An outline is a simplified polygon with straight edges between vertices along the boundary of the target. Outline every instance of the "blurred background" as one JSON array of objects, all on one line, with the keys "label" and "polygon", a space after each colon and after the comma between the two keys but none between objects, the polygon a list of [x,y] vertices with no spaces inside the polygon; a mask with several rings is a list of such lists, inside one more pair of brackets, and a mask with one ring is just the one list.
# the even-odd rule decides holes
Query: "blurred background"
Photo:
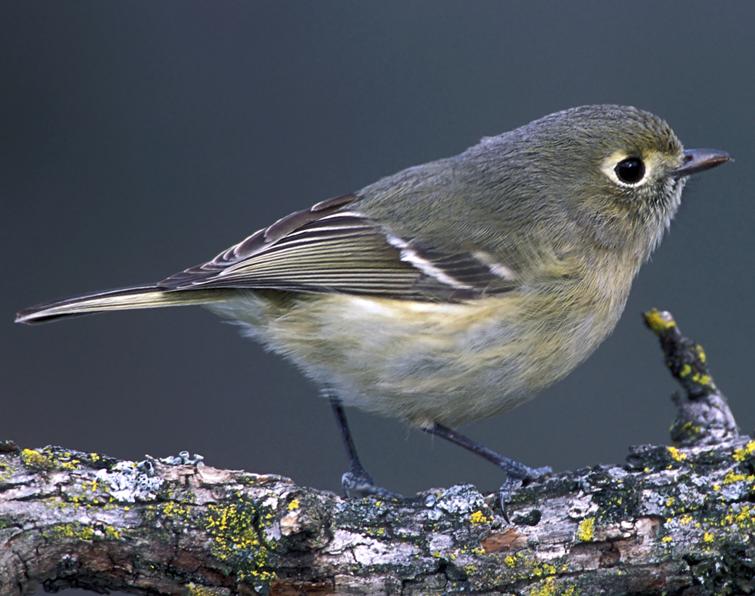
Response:
[{"label": "blurred background", "polygon": [[[16,309],[57,297],[154,280],[207,258],[282,215],[328,197],[356,189],[407,166],[460,152],[483,136],[497,134],[555,110],[587,103],[616,102],[649,109],[667,118],[686,145],[727,149],[737,161],[691,181],[669,236],[638,278],[620,327],[585,365],[534,401],[509,414],[465,427],[465,432],[489,446],[534,466],[550,465],[559,470],[623,460],[630,444],[667,442],[675,385],[664,369],[656,339],[642,327],[640,312],[654,306],[672,310],[685,332],[705,345],[717,379],[745,431],[755,422],[750,373],[752,353],[755,227],[754,118],[755,3],[694,1],[659,3],[445,1],[299,2],[278,0],[245,2],[4,2],[0,22],[0,209],[3,289],[0,299],[0,437],[30,447],[53,444],[125,458],[172,455],[184,449],[203,454],[208,465],[284,474],[303,484],[336,491],[346,463],[329,407],[292,366],[265,351],[201,309],[144,311],[83,318],[32,328],[12,324]],[[465,481],[493,491],[502,477],[485,461],[396,423],[351,411],[351,421],[364,463],[379,484],[406,493]]]}]

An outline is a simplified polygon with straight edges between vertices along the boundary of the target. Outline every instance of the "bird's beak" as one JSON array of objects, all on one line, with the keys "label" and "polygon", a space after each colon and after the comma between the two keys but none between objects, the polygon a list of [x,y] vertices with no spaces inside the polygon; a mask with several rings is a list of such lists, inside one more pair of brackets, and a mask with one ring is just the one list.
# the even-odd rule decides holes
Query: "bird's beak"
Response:
[{"label": "bird's beak", "polygon": [[674,177],[683,177],[712,168],[731,160],[731,156],[725,151],[714,149],[689,149],[684,151],[682,164],[671,172]]}]

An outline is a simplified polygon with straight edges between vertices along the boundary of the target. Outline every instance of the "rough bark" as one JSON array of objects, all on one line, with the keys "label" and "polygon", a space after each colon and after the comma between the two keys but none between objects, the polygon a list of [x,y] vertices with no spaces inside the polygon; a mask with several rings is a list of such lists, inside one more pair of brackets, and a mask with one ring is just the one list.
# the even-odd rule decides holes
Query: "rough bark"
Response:
[{"label": "rough bark", "polygon": [[686,389],[686,397],[675,396],[680,415],[671,428],[676,445],[633,447],[624,465],[598,466],[553,475],[512,492],[504,514],[495,495],[483,495],[470,485],[428,491],[406,500],[344,499],[327,492],[302,487],[283,477],[216,469],[187,454],[159,460],[119,461],[99,454],[75,452],[56,447],[21,449],[11,442],[0,444],[0,595],[29,594],[39,582],[49,591],[73,585],[99,591],[120,590],[144,594],[230,594],[507,592],[539,595],[615,593],[751,593],[755,588],[754,546],[755,442],[739,434],[729,408],[710,375],[702,348],[683,337],[668,313],[647,312],[647,325],[659,336],[669,369]]}]

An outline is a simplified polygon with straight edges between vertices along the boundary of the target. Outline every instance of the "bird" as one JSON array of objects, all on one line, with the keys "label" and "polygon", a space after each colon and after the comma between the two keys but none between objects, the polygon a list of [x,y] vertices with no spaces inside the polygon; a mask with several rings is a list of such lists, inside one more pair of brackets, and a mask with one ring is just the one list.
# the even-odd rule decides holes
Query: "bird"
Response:
[{"label": "bird", "polygon": [[509,481],[530,482],[551,472],[549,467],[532,468],[483,446],[457,430],[459,425],[512,410],[564,377],[589,356],[614,329],[624,309],[633,280],[661,240],[678,209],[687,177],[731,160],[727,152],[711,149],[685,149],[665,119],[629,105],[587,105],[554,112],[513,130],[485,138],[457,155],[406,168],[356,191],[327,199],[280,218],[207,261],[152,283],[51,302],[17,312],[16,322],[31,324],[91,313],[197,304],[241,326],[245,334],[294,363],[317,386],[332,406],[350,464],[341,481],[347,495],[394,495],[375,483],[360,459],[343,407],[353,407],[398,420],[459,445],[497,465]]}]

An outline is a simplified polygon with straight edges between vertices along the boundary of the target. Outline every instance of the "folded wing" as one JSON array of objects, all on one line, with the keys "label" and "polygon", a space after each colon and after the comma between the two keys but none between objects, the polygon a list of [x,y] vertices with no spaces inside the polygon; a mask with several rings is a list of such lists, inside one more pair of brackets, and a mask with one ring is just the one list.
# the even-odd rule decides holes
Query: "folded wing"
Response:
[{"label": "folded wing", "polygon": [[421,239],[397,237],[378,222],[372,221],[358,211],[358,198],[354,195],[345,195],[317,203],[309,209],[295,212],[258,231],[205,263],[190,268],[162,280],[157,286],[166,291],[215,288],[252,289],[270,289],[297,292],[325,293],[332,292],[381,296],[389,298],[434,301],[459,301],[507,291],[515,287],[514,273],[499,264],[492,264],[479,254],[462,251],[452,255],[422,244]]}]

